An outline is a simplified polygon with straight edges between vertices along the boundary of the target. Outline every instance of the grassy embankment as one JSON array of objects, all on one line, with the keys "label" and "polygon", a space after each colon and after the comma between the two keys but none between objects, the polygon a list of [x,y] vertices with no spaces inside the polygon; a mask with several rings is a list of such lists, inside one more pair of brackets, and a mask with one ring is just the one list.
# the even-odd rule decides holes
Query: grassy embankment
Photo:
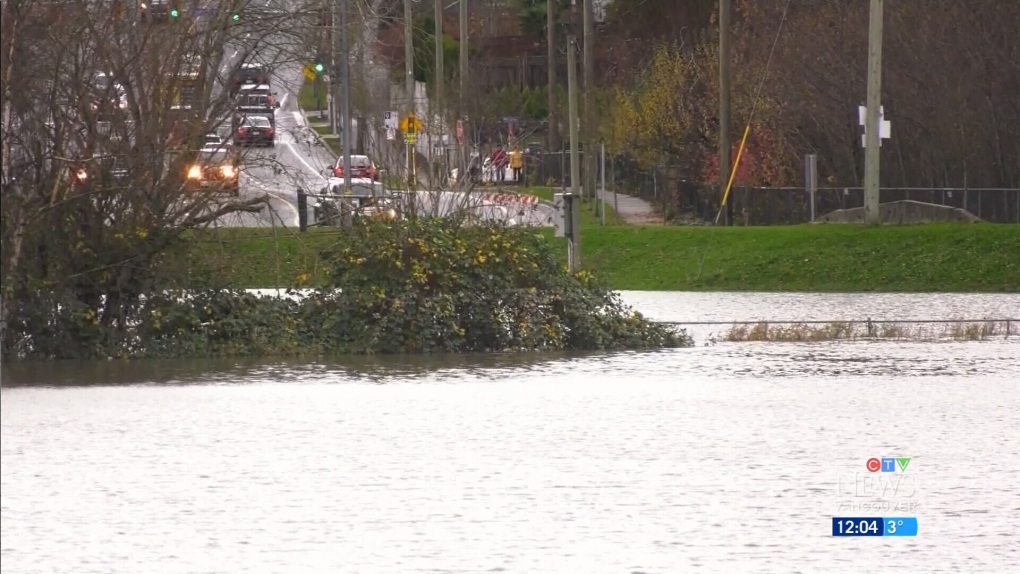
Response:
[{"label": "grassy embankment", "polygon": [[[299,90],[298,97],[298,104],[300,108],[310,115],[308,119],[312,122],[317,121],[317,110],[321,109],[326,110],[326,102],[325,87],[320,85],[320,94],[317,102],[314,81],[305,80]],[[333,135],[329,127],[327,118],[326,125],[317,125],[313,123],[310,127],[323,137],[323,140],[333,154],[338,155],[342,153],[342,148],[341,139]]]},{"label": "grassy embankment", "polygon": [[[780,227],[728,228],[618,225],[602,227],[582,224],[582,265],[604,276],[613,288],[629,290],[701,290],[947,292],[1020,292],[1020,226],[981,224],[936,224],[866,228],[848,225],[811,225]],[[236,287],[295,287],[299,276],[306,273],[312,286],[326,274],[316,254],[336,241],[338,230],[314,228],[303,235],[291,229],[227,229],[203,232],[199,246],[183,264],[182,272],[197,276],[205,269]],[[566,257],[562,239],[553,239],[551,229],[542,230]]]}]

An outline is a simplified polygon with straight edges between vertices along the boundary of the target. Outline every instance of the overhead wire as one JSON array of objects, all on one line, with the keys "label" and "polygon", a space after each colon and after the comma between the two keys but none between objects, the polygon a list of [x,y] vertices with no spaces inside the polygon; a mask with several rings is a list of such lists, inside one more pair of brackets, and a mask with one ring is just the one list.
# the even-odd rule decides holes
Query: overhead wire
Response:
[{"label": "overhead wire", "polygon": [[791,0],[786,0],[784,6],[781,18],[759,83],[754,95],[751,108],[739,146],[728,176],[721,203],[711,232],[710,232],[708,245],[702,253],[699,261],[697,278],[701,277],[706,256],[712,245],[716,228],[722,212],[726,205],[728,198],[746,143],[754,116],[761,98],[761,94],[768,77],[768,73],[786,20]]}]

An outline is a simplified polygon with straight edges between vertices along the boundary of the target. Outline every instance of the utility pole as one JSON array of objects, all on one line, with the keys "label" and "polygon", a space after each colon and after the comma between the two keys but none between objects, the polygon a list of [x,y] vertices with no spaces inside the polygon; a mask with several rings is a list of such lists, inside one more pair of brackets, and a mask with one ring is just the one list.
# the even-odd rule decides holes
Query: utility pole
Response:
[{"label": "utility pole", "polygon": [[555,32],[556,12],[558,8],[557,0],[547,0],[547,32],[548,96],[549,129],[548,138],[549,153],[559,152],[561,147],[559,135],[558,104],[556,95],[557,87],[557,79],[556,68],[557,62],[556,53]]},{"label": "utility pole", "polygon": [[[469,47],[468,0],[459,0],[459,34],[460,38],[459,49],[459,75],[461,120],[463,121],[464,112],[466,108],[465,103],[468,97],[468,45]],[[465,136],[461,144],[461,159],[458,179],[465,179],[467,172],[468,160],[466,126],[465,127]]]},{"label": "utility pole", "polygon": [[350,101],[349,76],[350,58],[348,40],[348,29],[347,16],[348,0],[341,0],[341,22],[342,54],[341,67],[343,134],[343,159],[344,195],[349,195],[351,190],[351,137],[352,125],[350,113]]},{"label": "utility pole", "polygon": [[[570,149],[571,193],[574,197],[573,201],[578,201],[580,181],[580,166],[578,150],[578,114],[576,68],[576,38],[571,34],[568,38],[567,46],[568,84],[568,105]],[[570,255],[573,269],[578,269],[580,264],[580,230],[574,230],[575,239]]]},{"label": "utility pole", "polygon": [[340,115],[341,99],[337,75],[341,68],[342,40],[339,28],[338,5],[338,0],[333,0],[330,5],[331,11],[331,27],[332,37],[329,85],[330,102],[329,107],[331,132],[335,135],[341,130]]},{"label": "utility pole", "polygon": [[867,101],[865,135],[865,182],[864,225],[880,224],[880,144],[881,140],[879,111],[881,103],[882,28],[883,24],[883,0],[871,0],[870,7],[869,40],[867,75]]},{"label": "utility pole", "polygon": [[[408,102],[408,113],[410,117],[415,117],[415,109],[414,94],[415,82],[413,68],[414,61],[413,42],[412,0],[404,0],[405,36],[405,50],[406,86]],[[415,158],[415,144],[407,143],[407,168],[409,187],[409,191],[413,189],[416,183],[416,178],[414,162]]]},{"label": "utility pole", "polygon": [[[434,120],[438,120],[438,127],[434,131],[438,136],[439,143],[443,152],[439,162],[443,167],[444,172],[439,178],[439,186],[445,186],[447,182],[448,166],[446,166],[446,150],[443,139],[444,129],[443,122],[444,111],[443,98],[445,74],[444,69],[443,38],[443,0],[434,0],[435,38],[435,111],[432,115]],[[435,149],[434,142],[431,149]]]},{"label": "utility pole", "polygon": [[[584,185],[582,194],[595,199],[596,161],[595,145],[593,140],[594,128],[593,90],[594,92],[593,10],[592,0],[583,0],[582,8],[583,12],[583,84],[584,96],[583,113]],[[597,209],[598,203],[595,203]]]},{"label": "utility pole", "polygon": [[[730,153],[731,149],[730,134],[730,59],[729,55],[730,37],[730,0],[719,0],[719,23],[720,27],[719,46],[719,64],[720,74],[719,85],[720,91],[719,106],[719,149],[718,174],[720,185],[720,202],[730,175]],[[724,216],[724,224],[731,225],[730,211],[727,205]]]}]

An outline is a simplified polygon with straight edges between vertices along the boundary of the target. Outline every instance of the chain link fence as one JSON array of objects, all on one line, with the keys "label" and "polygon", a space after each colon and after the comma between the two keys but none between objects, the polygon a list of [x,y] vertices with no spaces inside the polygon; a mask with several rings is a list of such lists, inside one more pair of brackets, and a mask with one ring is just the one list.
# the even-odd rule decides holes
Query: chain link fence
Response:
[{"label": "chain link fence", "polygon": [[[605,157],[605,180],[607,189],[641,198],[653,205],[669,219],[680,222],[714,222],[717,216],[721,200],[720,186],[677,178],[674,174],[681,173],[680,169],[667,167],[642,170],[634,162],[624,158]],[[811,194],[804,187],[753,187],[733,186],[724,217],[730,217],[734,225],[782,225],[806,223],[837,210],[860,208],[864,206],[864,192],[862,187],[820,187],[815,191],[813,211]],[[880,194],[880,202],[913,201],[962,209],[987,222],[1020,225],[1020,188],[882,188]],[[546,152],[527,148],[525,174],[526,184],[567,188],[570,183],[570,152]],[[600,186],[602,161],[596,161],[596,183]],[[583,165],[584,151],[578,153]]]}]

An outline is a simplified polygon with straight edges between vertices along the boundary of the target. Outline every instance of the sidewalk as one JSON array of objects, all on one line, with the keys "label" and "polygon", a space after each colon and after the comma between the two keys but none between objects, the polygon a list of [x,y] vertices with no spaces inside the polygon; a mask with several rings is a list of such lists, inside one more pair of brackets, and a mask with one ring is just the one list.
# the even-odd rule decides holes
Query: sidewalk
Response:
[{"label": "sidewalk", "polygon": [[[643,199],[621,193],[617,193],[606,190],[605,195],[606,206],[612,209],[618,209],[617,213],[624,223],[635,225],[646,225],[663,224],[662,216],[656,212],[652,205]],[[539,197],[545,201],[551,201],[552,194],[559,193],[561,188],[530,188],[504,184],[492,186],[488,185],[481,185],[474,188],[475,192],[488,193],[513,193],[534,194],[536,189],[544,190],[538,193]]]},{"label": "sidewalk", "polygon": [[662,216],[656,213],[652,205],[643,199],[627,195],[606,190],[605,193],[605,200],[607,205],[615,208],[618,214],[626,223],[638,225],[659,224],[663,223]]}]

